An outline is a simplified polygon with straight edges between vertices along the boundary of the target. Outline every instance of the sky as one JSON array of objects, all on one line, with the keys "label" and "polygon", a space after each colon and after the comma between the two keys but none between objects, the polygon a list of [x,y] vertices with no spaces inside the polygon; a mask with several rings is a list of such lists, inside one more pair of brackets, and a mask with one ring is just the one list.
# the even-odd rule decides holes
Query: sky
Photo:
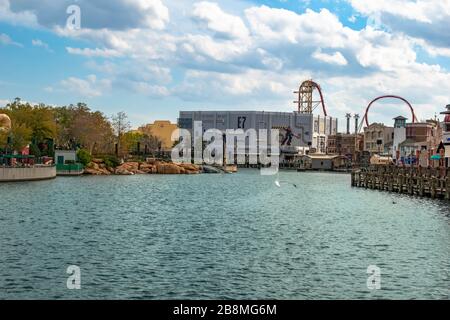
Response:
[{"label": "sky", "polygon": [[[94,110],[100,110],[109,116],[120,111],[126,111],[134,127],[157,120],[176,120],[181,110],[251,110],[288,112],[296,110],[294,92],[304,80],[312,79],[321,85],[329,115],[340,118],[343,126],[345,113],[362,114],[371,100],[382,95],[400,95],[413,105],[419,120],[434,118],[450,101],[450,34],[447,29],[450,18],[450,0],[333,0],[224,0],[208,1],[182,0],[0,0],[0,107],[18,96],[25,101],[55,105],[66,105],[84,101]],[[370,112],[370,122],[381,122],[391,125],[395,116],[403,115],[411,119],[409,109],[403,102],[389,99],[376,103]]]}]

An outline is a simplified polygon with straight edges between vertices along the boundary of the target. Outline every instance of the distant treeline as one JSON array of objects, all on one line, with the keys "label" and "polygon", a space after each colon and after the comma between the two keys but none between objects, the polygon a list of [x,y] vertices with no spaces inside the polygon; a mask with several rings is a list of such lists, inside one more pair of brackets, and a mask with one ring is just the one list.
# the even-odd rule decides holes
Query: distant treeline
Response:
[{"label": "distant treeline", "polygon": [[160,145],[158,139],[143,132],[130,130],[130,124],[125,113],[121,112],[109,118],[101,112],[92,110],[84,103],[59,107],[50,106],[43,104],[33,105],[23,102],[20,98],[16,98],[13,102],[0,109],[0,113],[8,114],[12,121],[12,127],[10,132],[0,132],[0,148],[19,151],[29,145],[31,154],[38,156],[51,155],[53,148],[49,148],[49,145],[64,149],[85,149],[91,154],[113,154],[117,151],[122,156],[135,151],[137,145],[146,146],[147,150],[157,150]]}]

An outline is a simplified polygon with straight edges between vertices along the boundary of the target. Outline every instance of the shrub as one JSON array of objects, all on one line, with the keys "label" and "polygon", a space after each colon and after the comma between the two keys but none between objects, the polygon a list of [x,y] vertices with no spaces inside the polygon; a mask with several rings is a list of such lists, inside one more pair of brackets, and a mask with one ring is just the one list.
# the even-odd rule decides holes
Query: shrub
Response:
[{"label": "shrub", "polygon": [[77,153],[77,157],[80,163],[81,163],[85,166],[86,166],[91,162],[92,158],[91,154],[86,150],[84,149],[79,149]]},{"label": "shrub", "polygon": [[119,166],[120,165],[120,161],[117,157],[113,156],[105,156],[103,159],[106,166],[110,168],[115,168]]}]

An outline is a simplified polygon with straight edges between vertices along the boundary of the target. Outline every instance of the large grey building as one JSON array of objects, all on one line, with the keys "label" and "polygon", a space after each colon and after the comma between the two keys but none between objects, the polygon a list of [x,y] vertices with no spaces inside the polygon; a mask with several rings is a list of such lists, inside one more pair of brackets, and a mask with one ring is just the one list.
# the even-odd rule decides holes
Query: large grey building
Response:
[{"label": "large grey building", "polygon": [[218,129],[222,131],[242,129],[245,130],[253,129],[257,130],[262,129],[280,129],[280,145],[292,147],[305,148],[310,148],[312,152],[325,153],[327,144],[327,136],[336,134],[338,130],[338,122],[336,118],[319,116],[295,112],[271,112],[249,111],[181,111],[178,121],[178,125],[182,129],[192,130],[195,121],[201,121],[203,130]]}]

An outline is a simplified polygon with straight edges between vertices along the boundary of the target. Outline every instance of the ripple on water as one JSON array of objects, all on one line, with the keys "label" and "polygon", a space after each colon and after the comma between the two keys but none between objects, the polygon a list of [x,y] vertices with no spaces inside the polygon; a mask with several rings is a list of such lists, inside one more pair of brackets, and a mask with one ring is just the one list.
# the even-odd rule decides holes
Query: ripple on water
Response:
[{"label": "ripple on water", "polygon": [[[448,202],[414,198],[395,194],[350,188],[350,176],[319,173],[280,173],[280,179],[300,186],[276,188],[275,177],[261,177],[257,171],[244,170],[235,175],[90,177],[39,182],[0,185],[0,191],[4,205],[0,209],[0,250],[2,254],[0,268],[0,299],[31,298],[79,299],[83,298],[140,299],[357,299],[404,299],[449,298],[450,242],[450,207]],[[75,264],[82,268],[82,291],[66,290],[66,267]],[[368,265],[378,265],[382,271],[382,290],[375,292],[366,290]]]}]

